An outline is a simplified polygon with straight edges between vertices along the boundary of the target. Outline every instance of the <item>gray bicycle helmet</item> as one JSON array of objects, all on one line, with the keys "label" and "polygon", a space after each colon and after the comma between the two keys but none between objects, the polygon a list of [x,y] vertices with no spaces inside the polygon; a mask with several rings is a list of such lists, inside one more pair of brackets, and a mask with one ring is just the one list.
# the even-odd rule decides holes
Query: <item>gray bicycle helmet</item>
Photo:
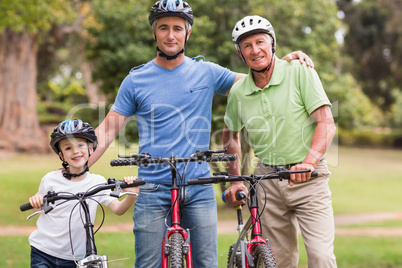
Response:
[{"label": "gray bicycle helmet", "polygon": [[187,2],[180,0],[160,0],[155,3],[151,10],[149,17],[149,22],[152,27],[152,25],[155,19],[166,16],[174,16],[183,18],[187,20],[190,24],[191,25],[193,25],[194,19],[192,10],[190,6]]},{"label": "gray bicycle helmet", "polygon": [[61,151],[59,150],[58,143],[62,140],[70,138],[82,138],[87,140],[93,144],[93,149],[95,152],[97,145],[97,138],[95,134],[94,130],[89,123],[84,122],[78,119],[73,120],[67,120],[62,122],[57,126],[55,128],[51,135],[50,145],[57,155]]},{"label": "gray bicycle helmet", "polygon": [[270,22],[266,19],[262,17],[257,15],[247,16],[237,22],[232,32],[232,40],[237,50],[240,50],[239,45],[240,41],[245,38],[253,34],[260,33],[265,33],[270,35],[273,39],[273,52],[275,52],[276,46],[276,39],[274,29]]}]

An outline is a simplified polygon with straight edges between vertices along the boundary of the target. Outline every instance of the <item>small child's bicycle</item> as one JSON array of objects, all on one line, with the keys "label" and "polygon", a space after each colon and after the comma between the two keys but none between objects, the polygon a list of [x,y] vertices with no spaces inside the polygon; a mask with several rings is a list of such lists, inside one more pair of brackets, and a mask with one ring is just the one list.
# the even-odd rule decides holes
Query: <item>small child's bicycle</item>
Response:
[{"label": "small child's bicycle", "polygon": [[[63,202],[55,204],[55,201],[60,200],[70,201],[71,200],[78,200],[83,212],[83,221],[86,232],[86,258],[78,261],[77,266],[81,268],[108,268],[108,259],[106,255],[98,255],[97,252],[94,235],[101,227],[104,220],[94,233],[93,229],[94,225],[92,223],[88,206],[86,200],[104,190],[112,190],[110,195],[117,198],[127,195],[138,195],[135,193],[126,192],[122,193],[121,188],[133,187],[145,184],[145,180],[139,178],[129,185],[122,180],[116,180],[113,178],[109,178],[107,183],[96,185],[87,191],[73,194],[64,192],[58,193],[50,191],[43,198],[43,203],[42,210],[34,213],[27,218],[29,219],[40,213],[46,214],[50,212],[57,206],[63,203]],[[29,210],[33,208],[29,202],[20,206],[20,210],[23,211]],[[103,218],[106,217],[102,208]]]},{"label": "small child's bicycle", "polygon": [[[145,153],[126,156],[118,156],[123,159],[111,160],[111,166],[128,166],[135,165],[140,166],[142,165],[146,167],[150,164],[155,164],[166,163],[170,165],[172,178],[171,195],[171,220],[172,226],[168,226],[162,242],[162,268],[183,268],[181,267],[193,268],[190,238],[190,233],[189,229],[185,230],[181,226],[180,212],[183,205],[182,201],[184,198],[184,176],[181,175],[176,167],[176,163],[183,162],[185,163],[183,174],[185,171],[189,162],[203,162],[233,161],[236,159],[236,155],[223,154],[226,150],[215,151],[207,150],[205,151],[198,151],[189,157],[177,157],[161,158],[153,157]],[[178,183],[177,175],[179,178],[181,183]],[[184,266],[184,259],[186,262],[186,266]]]},{"label": "small child's bicycle", "polygon": [[[237,210],[238,229],[239,235],[236,243],[230,246],[228,257],[228,268],[247,268],[252,267],[263,268],[276,268],[274,254],[268,239],[263,239],[261,233],[261,224],[260,215],[264,211],[265,205],[260,211],[258,208],[258,201],[256,192],[258,187],[265,192],[264,188],[260,184],[260,180],[271,179],[290,179],[290,174],[310,172],[309,170],[297,171],[292,171],[284,169],[278,169],[277,171],[263,175],[243,175],[239,176],[231,175],[226,172],[214,173],[214,177],[207,177],[188,180],[188,185],[215,183],[221,183],[237,181],[243,181],[249,184],[248,206],[250,211],[250,216],[244,226],[243,224],[242,207],[238,205]],[[236,198],[239,200],[246,198],[244,192],[236,192]],[[317,177],[316,172],[312,172],[312,177]]]}]

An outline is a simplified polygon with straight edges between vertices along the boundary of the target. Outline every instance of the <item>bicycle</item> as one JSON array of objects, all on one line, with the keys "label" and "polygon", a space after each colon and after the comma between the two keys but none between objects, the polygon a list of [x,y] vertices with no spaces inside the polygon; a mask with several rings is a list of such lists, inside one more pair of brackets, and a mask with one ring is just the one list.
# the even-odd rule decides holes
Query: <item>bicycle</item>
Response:
[{"label": "bicycle", "polygon": [[[236,160],[236,155],[222,154],[227,150],[220,150],[216,151],[208,150],[204,151],[197,151],[189,157],[177,157],[173,156],[166,158],[153,157],[147,153],[137,154],[126,156],[119,156],[120,159],[114,160],[111,161],[111,166],[129,166],[133,165],[146,167],[150,164],[161,164],[166,163],[170,165],[172,179],[171,194],[171,226],[168,226],[162,241],[162,268],[179,268],[184,267],[184,258],[186,263],[186,268],[193,268],[190,238],[190,230],[188,229],[184,230],[181,226],[180,211],[182,210],[184,198],[184,189],[185,173],[187,166],[190,162],[197,162],[201,163],[202,161],[209,162],[232,161]],[[180,162],[184,162],[185,164],[182,175],[179,172],[176,167],[176,163]],[[178,175],[181,183],[178,183]]]},{"label": "bicycle", "polygon": [[[34,213],[28,216],[28,220],[41,213],[47,214],[59,205],[63,204],[64,202],[59,202],[55,204],[55,201],[62,200],[68,201],[77,200],[81,208],[84,215],[84,220],[83,222],[86,233],[86,256],[84,259],[77,261],[77,266],[81,268],[108,268],[108,259],[106,255],[98,255],[94,236],[103,224],[105,215],[103,208],[102,207],[103,215],[102,222],[95,232],[93,230],[94,226],[91,221],[89,209],[86,200],[89,199],[100,192],[106,190],[112,190],[110,196],[118,198],[127,195],[138,195],[135,193],[125,192],[121,194],[121,190],[124,188],[137,186],[145,184],[145,180],[139,178],[131,184],[128,184],[121,180],[116,180],[113,178],[109,178],[106,183],[97,185],[93,187],[85,192],[73,193],[49,191],[43,198],[43,203],[42,210]],[[29,202],[20,206],[20,211],[26,211],[33,208]],[[71,227],[69,229],[71,235]]]},{"label": "bicycle", "polygon": [[[231,175],[226,172],[213,173],[214,177],[202,177],[195,179],[190,179],[188,182],[189,185],[214,183],[223,183],[237,181],[246,181],[249,185],[249,189],[248,204],[250,216],[244,226],[243,223],[242,206],[236,206],[237,211],[238,231],[239,235],[236,243],[230,246],[228,256],[228,268],[244,268],[255,267],[276,268],[274,253],[268,239],[263,239],[261,233],[261,223],[260,216],[265,208],[265,204],[260,212],[258,208],[258,201],[256,192],[261,180],[270,179],[290,179],[290,174],[310,172],[310,170],[296,171],[291,171],[283,168],[279,168],[271,173],[263,175],[240,175],[242,176]],[[246,198],[245,193],[241,191],[236,193],[236,199],[240,200]],[[316,177],[317,173],[313,172],[311,177]],[[223,200],[225,193],[222,194]]]}]

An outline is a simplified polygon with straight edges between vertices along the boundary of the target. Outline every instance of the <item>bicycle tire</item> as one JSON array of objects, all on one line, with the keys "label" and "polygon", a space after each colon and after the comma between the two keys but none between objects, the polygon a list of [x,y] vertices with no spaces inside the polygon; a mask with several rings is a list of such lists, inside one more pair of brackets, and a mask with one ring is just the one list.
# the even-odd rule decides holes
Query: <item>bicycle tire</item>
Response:
[{"label": "bicycle tire", "polygon": [[269,245],[265,244],[261,244],[256,247],[256,248],[253,254],[254,261],[255,265],[256,268],[276,268],[276,264],[272,249]]},{"label": "bicycle tire", "polygon": [[173,233],[170,238],[171,250],[169,257],[168,264],[169,262],[169,268],[183,268],[184,266],[184,257],[182,248],[183,248],[184,241],[182,235],[179,233]]},{"label": "bicycle tire", "polygon": [[[236,245],[237,244],[234,244],[230,246],[228,256],[228,263],[227,267],[230,268],[230,267],[237,268],[241,268],[242,266],[241,258],[240,254],[240,250],[238,248],[237,252],[233,252]],[[230,262],[232,254],[236,254],[233,259],[233,261],[231,264]]]}]

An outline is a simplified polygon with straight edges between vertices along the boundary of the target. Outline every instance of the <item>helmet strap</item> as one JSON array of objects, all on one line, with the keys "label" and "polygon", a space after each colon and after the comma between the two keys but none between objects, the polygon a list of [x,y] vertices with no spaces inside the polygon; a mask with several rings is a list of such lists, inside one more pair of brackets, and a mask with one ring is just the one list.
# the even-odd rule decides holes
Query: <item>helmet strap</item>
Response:
[{"label": "helmet strap", "polygon": [[78,177],[83,175],[87,172],[89,171],[88,164],[87,166],[88,161],[87,163],[86,161],[85,168],[82,172],[78,174],[74,174],[69,172],[69,168],[67,166],[66,170],[65,174],[64,172],[63,175],[64,177],[70,180],[74,177]]},{"label": "helmet strap", "polygon": [[172,56],[170,56],[166,54],[157,47],[156,46],[156,50],[159,52],[159,56],[164,57],[168,60],[172,60],[177,58],[180,54],[184,53],[184,48],[176,54]]}]

